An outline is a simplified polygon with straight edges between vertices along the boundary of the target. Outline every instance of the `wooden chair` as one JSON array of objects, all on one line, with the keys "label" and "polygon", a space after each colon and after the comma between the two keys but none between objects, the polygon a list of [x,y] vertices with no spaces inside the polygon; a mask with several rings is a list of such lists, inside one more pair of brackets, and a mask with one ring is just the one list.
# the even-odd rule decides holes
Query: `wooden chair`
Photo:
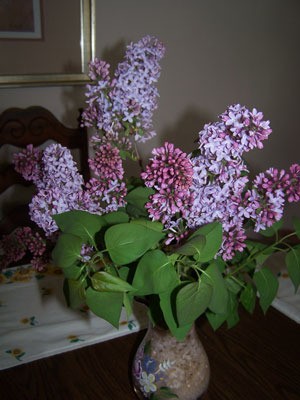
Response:
[{"label": "wooden chair", "polygon": [[[39,106],[32,106],[24,109],[18,108],[10,108],[4,111],[0,116],[0,198],[2,198],[0,205],[2,216],[0,223],[0,239],[3,234],[8,234],[18,226],[32,226],[28,213],[28,204],[34,192],[34,188],[30,183],[25,181],[15,170],[11,162],[12,153],[16,152],[30,144],[36,147],[42,147],[46,145],[48,141],[59,143],[72,151],[74,157],[78,164],[78,169],[83,175],[85,180],[89,180],[88,151],[88,146],[87,129],[80,127],[81,111],[77,123],[77,128],[70,128],[63,125],[51,112],[44,108]],[[19,204],[19,194],[11,193],[7,194],[14,184],[21,190],[20,186],[27,192],[24,197],[24,204]]]}]

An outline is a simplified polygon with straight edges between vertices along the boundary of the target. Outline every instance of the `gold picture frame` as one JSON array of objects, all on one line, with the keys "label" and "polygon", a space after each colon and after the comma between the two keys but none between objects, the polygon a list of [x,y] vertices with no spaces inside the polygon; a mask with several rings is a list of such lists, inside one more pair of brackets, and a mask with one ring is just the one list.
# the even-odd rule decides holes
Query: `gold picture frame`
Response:
[{"label": "gold picture frame", "polygon": [[95,0],[80,0],[80,56],[81,72],[77,73],[43,73],[7,75],[0,75],[0,87],[44,86],[50,85],[55,86],[66,85],[83,84],[89,81],[88,72],[88,62],[94,58],[95,52]]}]

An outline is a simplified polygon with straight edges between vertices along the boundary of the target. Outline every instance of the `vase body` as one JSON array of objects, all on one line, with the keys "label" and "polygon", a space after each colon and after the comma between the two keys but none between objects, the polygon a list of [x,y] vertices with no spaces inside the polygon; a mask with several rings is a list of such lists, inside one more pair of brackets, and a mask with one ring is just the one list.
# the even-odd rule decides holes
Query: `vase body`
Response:
[{"label": "vase body", "polygon": [[201,398],[208,386],[210,375],[209,361],[194,325],[183,341],[178,341],[171,335],[169,331],[149,324],[148,330],[135,355],[132,372],[133,383],[134,389],[139,399],[156,399],[177,398],[181,400],[197,400]]}]

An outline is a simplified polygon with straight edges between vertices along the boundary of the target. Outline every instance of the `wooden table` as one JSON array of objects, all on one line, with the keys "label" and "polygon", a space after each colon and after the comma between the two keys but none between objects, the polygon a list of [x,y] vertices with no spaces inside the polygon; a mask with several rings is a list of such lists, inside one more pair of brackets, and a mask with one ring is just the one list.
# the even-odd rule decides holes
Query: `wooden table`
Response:
[{"label": "wooden table", "polygon": [[[241,311],[241,321],[237,326],[229,330],[224,326],[214,333],[206,320],[200,319],[197,324],[200,335],[211,363],[211,379],[209,388],[203,400],[300,400],[300,326],[271,307],[265,317],[257,306],[253,316]],[[0,400],[8,400],[136,400],[130,384],[129,369],[134,350],[145,333],[143,331],[102,343],[86,347],[5,370],[0,371]]]}]

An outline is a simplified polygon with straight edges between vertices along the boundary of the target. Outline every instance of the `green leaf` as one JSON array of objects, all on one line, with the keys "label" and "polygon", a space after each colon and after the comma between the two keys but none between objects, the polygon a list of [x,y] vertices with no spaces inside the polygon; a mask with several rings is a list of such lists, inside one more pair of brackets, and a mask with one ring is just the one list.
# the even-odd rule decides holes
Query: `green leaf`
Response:
[{"label": "green leaf", "polygon": [[282,220],[275,222],[273,225],[263,230],[260,230],[259,233],[260,234],[265,237],[270,237],[274,236],[277,232],[282,226],[283,224],[283,220]]},{"label": "green leaf", "polygon": [[132,303],[133,305],[133,296],[130,296],[128,293],[124,292],[123,295],[123,302],[126,312],[127,319],[129,319],[133,312]]},{"label": "green leaf", "polygon": [[234,278],[230,277],[225,277],[225,283],[229,291],[234,294],[238,294],[241,290],[242,286]]},{"label": "green leaf", "polygon": [[169,329],[172,334],[178,341],[182,341],[190,330],[193,322],[187,324],[182,326],[178,326],[174,316],[173,305],[173,300],[174,296],[173,291],[176,288],[171,288],[168,292],[164,292],[159,294],[160,302],[160,307],[163,313],[164,319]]},{"label": "green leaf", "polygon": [[296,292],[298,288],[300,283],[300,248],[291,248],[291,250],[286,254],[285,261],[289,276],[295,288]]},{"label": "green leaf", "polygon": [[216,263],[212,262],[205,271],[202,276],[202,280],[208,284],[212,285],[212,293],[211,300],[208,306],[211,311],[218,314],[226,314],[227,312],[228,294],[228,290],[226,284],[220,271]]},{"label": "green leaf", "polygon": [[65,268],[73,266],[81,257],[80,255],[83,242],[81,238],[72,234],[66,233],[62,233],[59,237],[56,243],[56,245],[52,252],[52,257],[55,265],[59,266],[61,268]]},{"label": "green leaf", "polygon": [[125,223],[112,226],[105,233],[104,237],[107,250],[113,262],[118,265],[124,265],[134,261],[140,257],[147,251],[157,244],[165,235],[142,225],[130,223]]},{"label": "green leaf", "polygon": [[65,278],[70,279],[77,280],[85,269],[85,267],[82,263],[82,265],[73,265],[69,267],[63,268],[63,271]]},{"label": "green leaf", "polygon": [[89,213],[90,212],[76,210],[72,210],[64,213],[58,214],[53,216],[53,218],[61,230],[63,232],[72,234],[81,238],[85,242],[87,241],[93,245],[94,235],[103,227],[104,223],[103,217],[98,215]]},{"label": "green leaf", "polygon": [[122,211],[114,211],[116,212],[111,212],[107,214],[102,215],[101,217],[105,223],[105,225],[113,225],[123,223],[125,223],[129,221],[129,217],[128,217],[127,213],[126,213]]},{"label": "green leaf", "polygon": [[206,283],[202,281],[189,283],[182,287],[179,291],[176,297],[176,308],[177,314],[178,324],[182,326],[192,323],[206,310],[211,300],[212,294],[212,286]]},{"label": "green leaf", "polygon": [[206,242],[206,240],[204,236],[199,234],[199,235],[187,240],[182,246],[176,249],[176,253],[179,254],[190,256],[191,255],[197,255],[197,259],[200,257]]},{"label": "green leaf", "polygon": [[149,201],[149,196],[155,193],[155,191],[151,188],[140,186],[130,191],[125,198],[127,202],[139,208],[144,209],[146,202]]},{"label": "green leaf", "polygon": [[300,238],[300,218],[298,217],[293,217],[292,220],[295,231],[297,236]]},{"label": "green leaf", "polygon": [[263,267],[258,271],[254,273],[253,279],[256,285],[259,295],[259,302],[262,309],[265,314],[267,310],[276,296],[279,284],[277,278],[273,274],[268,268]]},{"label": "green leaf", "polygon": [[[217,314],[209,310],[206,311],[206,316],[210,324],[214,331],[215,331],[225,322],[227,318],[227,314]],[[227,309],[227,304],[226,307]]]},{"label": "green leaf", "polygon": [[252,284],[248,283],[247,284],[242,291],[240,297],[240,301],[243,306],[248,312],[252,314],[254,310],[256,302],[256,293],[255,289]]},{"label": "green leaf", "polygon": [[250,265],[251,269],[255,269],[257,265],[262,265],[274,252],[274,250],[269,246],[257,241],[246,240],[247,248],[255,261],[252,265]]},{"label": "green leaf", "polygon": [[85,295],[86,281],[84,280],[80,280],[66,279],[64,282],[64,291],[68,306],[72,308],[73,309],[77,309],[82,305],[84,304],[85,300]]},{"label": "green leaf", "polygon": [[113,292],[100,292],[95,290],[89,287],[86,291],[86,303],[93,313],[107,321],[112,325],[117,328],[119,328],[119,323],[123,302],[123,293]]},{"label": "green leaf", "polygon": [[148,212],[145,207],[146,202],[149,201],[149,196],[155,193],[153,189],[151,188],[139,186],[128,193],[125,199],[127,203],[127,211],[131,214],[135,216],[147,216]]},{"label": "green leaf", "polygon": [[157,232],[159,232],[161,233],[163,229],[163,224],[157,221],[150,221],[146,219],[138,218],[140,219],[135,219],[130,222],[134,224],[139,224],[146,227],[146,228],[151,229]]},{"label": "green leaf", "polygon": [[129,283],[118,277],[114,275],[112,275],[104,271],[97,271],[91,278],[92,285],[94,289],[98,291],[119,292],[123,292],[134,291],[134,289]]},{"label": "green leaf", "polygon": [[204,247],[201,252],[200,256],[197,259],[197,261],[202,262],[207,262],[213,259],[215,255],[219,250],[222,243],[223,238],[222,231],[222,225],[218,222],[214,222],[201,227],[196,230],[191,237],[192,238],[197,237],[195,236],[201,235],[205,236],[206,241]]},{"label": "green leaf", "polygon": [[228,312],[226,320],[227,324],[227,325],[229,329],[233,327],[239,322],[238,305],[238,299],[236,295],[234,293],[230,292],[229,291],[228,304]]},{"label": "green leaf", "polygon": [[140,260],[137,266],[132,284],[136,289],[135,295],[140,295],[140,296],[152,294],[158,294],[167,290],[171,287],[176,286],[179,282],[176,271],[166,255],[160,250],[153,250],[147,252]]}]

